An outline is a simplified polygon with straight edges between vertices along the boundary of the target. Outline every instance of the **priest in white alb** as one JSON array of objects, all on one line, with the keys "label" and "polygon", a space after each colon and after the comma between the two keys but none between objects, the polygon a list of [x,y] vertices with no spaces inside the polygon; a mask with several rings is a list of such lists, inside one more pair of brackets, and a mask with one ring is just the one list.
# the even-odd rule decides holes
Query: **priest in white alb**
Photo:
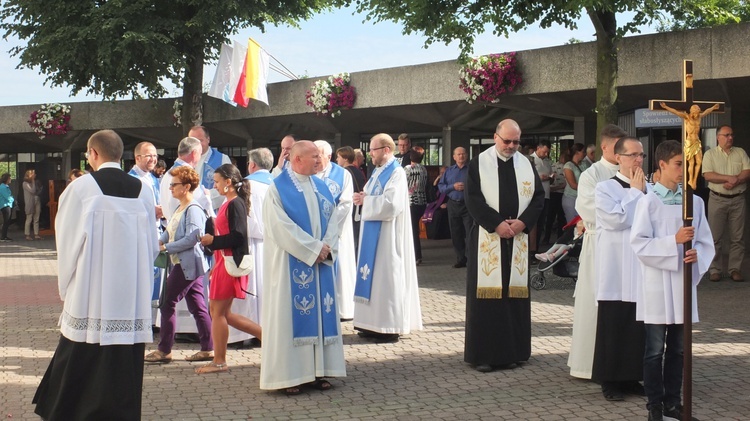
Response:
[{"label": "priest in white alb", "polygon": [[474,222],[467,247],[469,251],[467,267],[466,324],[464,360],[480,372],[489,372],[499,368],[512,368],[531,357],[531,310],[528,275],[529,267],[528,231],[535,226],[544,206],[544,189],[535,168],[527,158],[517,152],[520,143],[521,129],[515,121],[507,119],[499,123],[494,134],[494,144],[469,163],[465,195],[466,206]]},{"label": "priest in white alb", "polygon": [[371,137],[369,153],[376,167],[362,192],[353,194],[354,205],[361,206],[361,230],[355,292],[354,327],[363,338],[386,342],[398,341],[399,335],[408,334],[413,330],[422,330],[422,321],[409,204],[407,180],[403,169],[394,156],[395,144],[390,135],[382,133]]},{"label": "priest in white alb", "polygon": [[64,303],[59,322],[61,334],[60,341],[33,400],[36,405],[35,412],[44,420],[140,420],[145,343],[152,341],[151,316],[151,297],[153,286],[153,262],[158,253],[158,239],[154,228],[155,204],[152,189],[122,171],[119,164],[123,150],[123,142],[113,130],[103,130],[92,134],[87,143],[87,159],[94,171],[79,178],[62,192],[56,219],[59,294]]},{"label": "priest in white alb", "polygon": [[595,188],[598,183],[612,178],[618,172],[618,165],[615,158],[614,145],[619,138],[628,135],[621,128],[613,124],[609,124],[603,128],[601,135],[602,158],[584,171],[579,177],[575,208],[581,219],[585,230],[579,264],[578,278],[574,294],[575,299],[574,304],[573,325],[571,346],[568,362],[571,376],[584,379],[591,379],[596,332],[597,311],[596,306],[596,294],[597,275],[595,266],[597,245],[596,240],[596,221]]},{"label": "priest in white alb", "polygon": [[337,258],[338,226],[332,222],[339,218],[333,197],[324,181],[314,176],[321,163],[318,150],[311,141],[299,141],[292,147],[289,157],[290,164],[275,178],[266,195],[263,213],[264,238],[263,291],[264,304],[262,308],[261,324],[264,332],[261,356],[260,388],[266,390],[282,389],[288,395],[300,394],[302,385],[307,385],[320,390],[329,390],[333,385],[323,377],[344,377],[346,372],[340,324],[338,316],[333,266]]},{"label": "priest in white alb", "polygon": [[615,157],[620,168],[614,177],[597,184],[595,190],[597,246],[599,254],[596,263],[597,273],[603,275],[597,277],[597,326],[592,379],[601,384],[603,396],[608,401],[623,401],[626,394],[643,395],[643,386],[639,383],[643,378],[643,358],[645,343],[644,324],[636,319],[636,303],[641,280],[641,267],[630,244],[630,234],[634,219],[636,205],[644,198],[648,188],[642,166],[645,156],[641,142],[636,138],[626,136],[619,139],[614,146]]},{"label": "priest in white alb", "polygon": [[356,257],[354,243],[352,214],[353,184],[350,173],[342,167],[331,161],[332,147],[327,141],[318,140],[314,142],[321,155],[322,168],[317,174],[326,184],[334,197],[337,207],[341,208],[337,215],[346,215],[345,219],[336,221],[339,226],[340,235],[338,249],[339,253],[335,267],[336,273],[336,288],[338,303],[339,317],[343,320],[352,320],[354,313],[354,291],[356,279]]}]

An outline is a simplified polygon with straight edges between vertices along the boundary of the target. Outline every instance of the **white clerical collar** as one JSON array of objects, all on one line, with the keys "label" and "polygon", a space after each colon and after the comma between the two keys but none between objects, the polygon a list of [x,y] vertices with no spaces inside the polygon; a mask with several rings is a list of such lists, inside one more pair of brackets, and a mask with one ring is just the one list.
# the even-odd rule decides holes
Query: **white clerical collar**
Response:
[{"label": "white clerical collar", "polygon": [[329,162],[327,165],[321,172],[317,173],[317,176],[320,178],[324,178],[328,176],[332,167],[331,163]]},{"label": "white clerical collar", "polygon": [[631,180],[620,172],[618,171],[615,175],[617,178],[623,181],[628,184],[630,184]]},{"label": "white clerical collar", "polygon": [[511,154],[511,157],[507,157],[501,154],[496,147],[493,147],[494,150],[497,157],[503,161],[506,162],[510,159],[512,159],[513,156]]},{"label": "white clerical collar", "polygon": [[97,171],[104,168],[114,168],[122,170],[121,169],[120,164],[117,162],[104,162],[106,163],[102,163],[97,170]]},{"label": "white clerical collar", "polygon": [[144,177],[149,172],[140,169],[137,165],[134,165],[132,169],[132,170],[136,172],[136,174],[140,177]]},{"label": "white clerical collar", "polygon": [[607,168],[611,170],[617,171],[619,169],[619,165],[610,163],[609,161],[602,157],[598,162],[600,163]]}]

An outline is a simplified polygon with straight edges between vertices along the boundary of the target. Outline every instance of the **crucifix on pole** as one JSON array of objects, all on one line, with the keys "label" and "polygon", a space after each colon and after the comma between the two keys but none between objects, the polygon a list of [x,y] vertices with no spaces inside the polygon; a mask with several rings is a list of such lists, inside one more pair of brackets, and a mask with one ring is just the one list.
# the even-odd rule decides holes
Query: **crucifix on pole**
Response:
[{"label": "crucifix on pole", "polygon": [[[702,147],[700,139],[701,118],[713,112],[724,112],[724,102],[693,101],[693,62],[689,60],[683,60],[682,89],[682,101],[660,100],[650,100],[649,105],[650,110],[666,110],[682,118],[683,137],[682,141],[683,149],[683,226],[688,227],[692,226],[693,216],[693,196],[702,161]],[[683,404],[683,420],[692,420],[692,270],[692,263],[683,263],[683,286],[684,294],[683,309],[684,331]],[[692,240],[684,243],[684,250],[692,249]]]}]

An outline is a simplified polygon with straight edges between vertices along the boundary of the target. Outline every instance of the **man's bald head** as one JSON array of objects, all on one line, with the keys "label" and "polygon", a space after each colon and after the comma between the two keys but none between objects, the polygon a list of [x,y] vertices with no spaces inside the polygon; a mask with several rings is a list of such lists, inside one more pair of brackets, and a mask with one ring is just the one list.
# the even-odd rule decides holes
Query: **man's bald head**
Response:
[{"label": "man's bald head", "polygon": [[88,147],[89,149],[93,148],[104,161],[102,162],[119,162],[122,156],[124,147],[120,136],[112,130],[102,130],[94,133],[88,140]]},{"label": "man's bald head", "polygon": [[302,141],[295,142],[290,151],[289,160],[292,166],[292,170],[299,174],[310,176],[316,174],[318,168],[321,164],[320,153],[314,143],[308,140],[300,140]]}]

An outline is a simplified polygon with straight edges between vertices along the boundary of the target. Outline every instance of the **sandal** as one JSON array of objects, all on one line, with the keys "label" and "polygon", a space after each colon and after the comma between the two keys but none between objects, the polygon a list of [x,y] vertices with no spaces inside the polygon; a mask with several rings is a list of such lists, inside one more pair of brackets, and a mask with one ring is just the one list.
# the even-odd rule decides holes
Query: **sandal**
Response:
[{"label": "sandal", "polygon": [[213,352],[211,351],[199,351],[194,354],[189,356],[184,359],[189,362],[209,361],[213,360]]},{"label": "sandal", "polygon": [[295,386],[287,388],[283,390],[283,392],[286,396],[293,396],[298,395],[302,393],[302,391],[299,387]]},{"label": "sandal", "polygon": [[157,350],[148,354],[144,357],[144,361],[148,363],[170,363],[172,360],[171,354],[166,354],[158,350]]},{"label": "sandal", "polygon": [[307,384],[315,389],[322,391],[327,391],[332,389],[333,387],[331,383],[324,379],[317,379],[314,381]]},{"label": "sandal", "polygon": [[219,364],[214,362],[210,362],[207,364],[202,366],[195,369],[195,374],[203,374],[214,373],[227,372],[229,369],[227,364],[223,363]]},{"label": "sandal", "polygon": [[25,237],[27,241],[33,241],[33,238],[31,236],[27,236]]},{"label": "sandal", "polygon": [[42,237],[38,235],[35,235],[35,240],[42,240]]}]

